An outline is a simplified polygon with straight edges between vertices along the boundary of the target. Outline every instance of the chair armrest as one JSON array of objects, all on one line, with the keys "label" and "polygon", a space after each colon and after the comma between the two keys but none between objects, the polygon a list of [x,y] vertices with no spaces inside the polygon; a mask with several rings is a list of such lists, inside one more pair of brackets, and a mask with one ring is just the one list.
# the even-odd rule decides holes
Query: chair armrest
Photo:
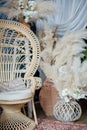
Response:
[{"label": "chair armrest", "polygon": [[42,81],[40,77],[34,77],[35,81],[35,89],[37,90],[41,88],[42,86]]},{"label": "chair armrest", "polygon": [[26,88],[31,88],[33,94],[34,93],[36,92],[34,91],[40,89],[42,85],[42,81],[41,78],[37,77],[29,76],[31,77],[24,78],[24,81],[26,85]]},{"label": "chair armrest", "polygon": [[36,85],[34,77],[31,76],[29,77],[24,78],[24,83],[25,81],[26,88],[31,88],[32,93],[34,94],[35,92],[35,83]]}]

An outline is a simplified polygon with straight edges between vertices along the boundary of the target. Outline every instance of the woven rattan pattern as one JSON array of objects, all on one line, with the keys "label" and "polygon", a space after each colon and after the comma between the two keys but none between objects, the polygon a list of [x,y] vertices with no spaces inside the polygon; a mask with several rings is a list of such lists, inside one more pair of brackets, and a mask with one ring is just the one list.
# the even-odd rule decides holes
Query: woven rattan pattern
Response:
[{"label": "woven rattan pattern", "polygon": [[[39,57],[40,50],[39,45],[39,43],[36,37],[32,31],[29,28],[18,22],[6,20],[0,20],[0,53],[0,80],[1,82],[6,81],[12,80],[16,78],[22,76],[20,77],[26,76],[24,77],[33,76],[37,69],[39,62],[40,58]],[[14,64],[15,61],[15,66]]]},{"label": "woven rattan pattern", "polygon": [[[0,125],[0,130],[33,130],[34,127],[35,129],[35,125],[31,119],[27,118],[26,117],[26,116],[18,112],[16,115],[13,113],[12,113],[7,116],[7,114],[3,113],[2,114],[4,115],[1,116]],[[4,123],[3,121],[4,119]]]},{"label": "woven rattan pattern", "polygon": [[[3,109],[3,111],[1,115],[0,116],[0,130],[33,130],[35,127],[37,123],[37,119],[35,110],[34,103],[33,99],[34,99],[35,86],[35,82],[36,80],[36,85],[38,85],[41,83],[40,80],[35,78],[35,81],[33,77],[38,67],[40,59],[39,52],[40,54],[40,49],[39,42],[37,38],[31,30],[26,26],[21,23],[13,21],[7,20],[0,20],[0,80],[1,84],[3,82],[11,81],[15,79],[20,77],[24,79],[26,85],[24,85],[29,87],[28,83],[29,85],[29,81],[30,83],[32,91],[32,96],[28,99],[22,100],[4,101],[0,100],[0,104]],[[28,116],[24,116],[23,113],[20,112],[21,108],[25,102],[26,103],[27,103],[31,101],[32,102],[32,106],[34,117],[35,122],[27,117]]]}]

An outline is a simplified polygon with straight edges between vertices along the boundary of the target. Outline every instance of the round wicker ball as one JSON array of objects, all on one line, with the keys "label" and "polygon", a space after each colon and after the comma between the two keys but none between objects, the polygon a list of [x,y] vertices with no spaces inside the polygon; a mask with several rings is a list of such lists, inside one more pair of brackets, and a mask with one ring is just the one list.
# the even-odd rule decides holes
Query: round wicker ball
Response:
[{"label": "round wicker ball", "polygon": [[71,100],[68,102],[63,101],[65,100],[59,100],[55,105],[53,109],[53,112],[54,116],[57,120],[69,122],[71,121],[75,121],[79,119],[81,117],[82,111],[80,105],[75,101]]}]

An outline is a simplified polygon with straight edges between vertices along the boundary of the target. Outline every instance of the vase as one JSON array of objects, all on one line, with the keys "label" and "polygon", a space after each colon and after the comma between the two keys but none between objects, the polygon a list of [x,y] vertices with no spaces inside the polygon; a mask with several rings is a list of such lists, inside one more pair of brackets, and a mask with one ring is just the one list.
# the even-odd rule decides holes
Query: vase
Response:
[{"label": "vase", "polygon": [[39,98],[40,104],[42,108],[45,113],[45,115],[49,116],[53,116],[53,108],[56,103],[60,98],[58,92],[55,88],[53,82],[51,82],[47,77],[43,84],[43,86],[40,91]]},{"label": "vase", "polygon": [[55,118],[60,121],[70,122],[78,120],[81,116],[82,112],[81,106],[80,106],[78,102],[74,100],[70,100],[69,102],[65,102],[67,101],[60,99],[62,100],[60,100],[54,105],[53,112]]}]

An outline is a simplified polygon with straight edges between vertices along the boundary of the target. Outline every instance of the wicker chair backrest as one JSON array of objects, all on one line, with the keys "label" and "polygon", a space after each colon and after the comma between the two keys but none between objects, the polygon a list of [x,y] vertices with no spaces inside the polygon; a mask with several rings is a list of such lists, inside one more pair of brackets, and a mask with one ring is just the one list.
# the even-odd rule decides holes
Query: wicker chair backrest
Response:
[{"label": "wicker chair backrest", "polygon": [[34,33],[26,26],[21,23],[13,21],[7,20],[0,20],[0,82],[2,82],[12,80],[19,77],[23,77],[27,78],[29,76],[33,76],[35,73],[38,67],[40,59],[39,55],[40,51],[40,48],[38,40]]}]

